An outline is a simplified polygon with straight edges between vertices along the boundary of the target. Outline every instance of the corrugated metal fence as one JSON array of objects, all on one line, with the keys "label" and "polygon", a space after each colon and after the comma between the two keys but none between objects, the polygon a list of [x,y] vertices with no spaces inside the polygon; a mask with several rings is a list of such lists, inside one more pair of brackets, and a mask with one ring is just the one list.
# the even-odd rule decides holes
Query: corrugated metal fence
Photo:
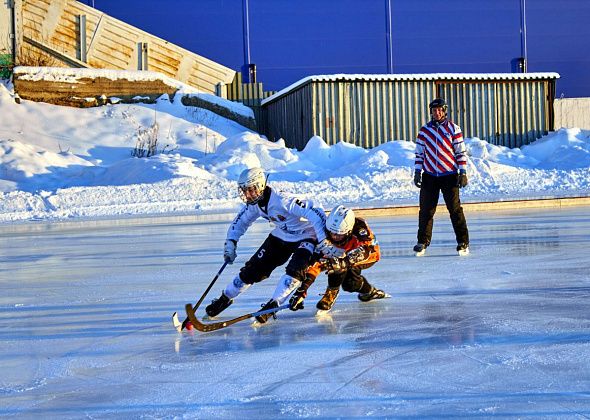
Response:
[{"label": "corrugated metal fence", "polygon": [[540,138],[553,128],[553,115],[552,106],[554,90],[554,84],[548,80],[536,80],[527,79],[511,81],[461,82],[449,81],[437,82],[437,89],[438,95],[446,99],[449,104],[449,117],[462,127],[466,137],[476,137],[484,139],[493,144],[511,147],[519,147]]},{"label": "corrugated metal fence", "polygon": [[316,76],[307,78],[263,101],[263,106],[266,116],[265,125],[258,125],[271,141],[283,138],[289,146],[301,149],[314,134],[320,136],[330,145],[342,140],[367,148],[374,147],[391,140],[414,140],[419,127],[429,120],[428,104],[433,98],[444,97],[449,104],[449,118],[462,127],[467,137],[478,137],[494,144],[516,147],[531,142],[553,128],[552,105],[555,79],[560,76],[553,73],[529,73],[524,75],[506,74],[480,74],[378,75],[357,76],[353,75]]}]

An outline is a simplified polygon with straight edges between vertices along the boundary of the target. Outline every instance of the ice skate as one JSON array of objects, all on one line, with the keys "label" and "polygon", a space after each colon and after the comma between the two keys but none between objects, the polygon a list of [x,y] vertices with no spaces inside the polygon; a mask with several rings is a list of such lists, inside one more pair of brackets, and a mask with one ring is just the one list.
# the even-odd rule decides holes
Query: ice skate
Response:
[{"label": "ice skate", "polygon": [[339,287],[333,288],[328,286],[323,296],[320,300],[316,305],[317,310],[317,315],[321,315],[331,310],[339,293],[340,289]]},{"label": "ice skate", "polygon": [[469,247],[467,243],[459,243],[456,249],[458,253],[459,256],[465,256],[469,255]]},{"label": "ice skate", "polygon": [[[255,317],[256,321],[260,324],[265,324],[268,320],[268,319],[272,317],[276,319],[276,314],[274,311],[273,313],[269,313],[260,315]],[[266,304],[262,305],[261,310],[261,311],[279,307],[278,302],[273,299],[270,299]]]},{"label": "ice skate", "polygon": [[233,302],[233,300],[228,298],[223,292],[220,297],[212,301],[205,309],[206,312],[209,317],[214,317],[218,315],[223,311],[229,307]]},{"label": "ice skate", "polygon": [[419,257],[424,255],[426,251],[427,245],[421,243],[417,243],[413,248],[413,250],[415,254],[415,256]]},{"label": "ice skate", "polygon": [[357,297],[363,302],[368,302],[374,300],[387,298],[391,296],[383,291],[383,290],[372,287],[371,291],[367,293],[359,293]]}]

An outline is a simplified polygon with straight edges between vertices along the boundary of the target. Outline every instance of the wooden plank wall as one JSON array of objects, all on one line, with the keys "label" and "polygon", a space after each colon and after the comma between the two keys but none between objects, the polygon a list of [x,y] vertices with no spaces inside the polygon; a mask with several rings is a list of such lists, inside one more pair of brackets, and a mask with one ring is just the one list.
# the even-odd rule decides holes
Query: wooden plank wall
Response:
[{"label": "wooden plank wall", "polygon": [[558,130],[561,128],[579,128],[583,130],[590,130],[590,98],[556,98],[553,103],[555,115],[554,130]]},{"label": "wooden plank wall", "polygon": [[263,83],[243,83],[242,74],[238,72],[232,83],[226,86],[225,94],[227,99],[238,102],[240,102],[249,107],[259,107],[261,101],[275,93],[275,91],[264,91],[263,87]]},{"label": "wooden plank wall", "polygon": [[[202,92],[214,94],[219,83],[226,85],[232,84],[237,73],[233,70],[152,35],[74,0],[17,0],[20,4],[22,12],[22,29],[21,54],[26,57],[32,54],[43,54],[53,58],[55,66],[66,67],[83,67],[128,70],[146,70],[155,71],[197,88]],[[86,20],[86,35],[85,39],[87,59],[82,62],[80,51],[81,41],[79,19],[79,15],[84,15]],[[147,43],[147,68],[143,68],[138,43]],[[18,63],[22,65],[35,65],[35,63]]]},{"label": "wooden plank wall", "polygon": [[38,67],[25,67],[19,66],[14,69],[13,80],[15,92],[23,99],[60,105],[79,107],[90,107],[103,105],[107,103],[135,103],[139,102],[152,103],[163,94],[173,97],[178,90],[178,83],[171,79],[154,72],[149,72],[150,76],[145,79],[137,78],[138,71],[122,71],[70,68],[65,68],[58,72],[53,72],[53,77],[47,79],[43,77],[43,69]]}]

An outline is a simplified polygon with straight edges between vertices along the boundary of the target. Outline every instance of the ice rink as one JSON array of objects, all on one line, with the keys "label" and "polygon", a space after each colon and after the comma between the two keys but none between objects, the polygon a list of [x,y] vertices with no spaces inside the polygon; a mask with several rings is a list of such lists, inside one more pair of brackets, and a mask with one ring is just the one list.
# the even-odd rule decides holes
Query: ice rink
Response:
[{"label": "ice rink", "polygon": [[[247,321],[213,333],[187,332],[179,335],[171,326],[170,315],[201,296],[222,264],[222,246],[231,216],[151,218],[12,225],[0,225],[0,417],[29,419],[128,418],[200,418],[349,418],[360,417],[407,418],[441,417],[462,418],[590,418],[590,207],[555,210],[530,210],[466,213],[471,239],[471,255],[456,257],[455,243],[446,211],[436,214],[433,242],[425,256],[417,259],[410,250],[415,242],[417,217],[372,218],[368,220],[382,245],[383,259],[365,273],[372,283],[390,293],[393,298],[361,304],[354,295],[342,292],[330,316],[315,317],[315,305],[326,284],[324,275],[313,286],[304,311],[281,311],[277,319],[257,328]],[[224,271],[204,303],[217,296],[270,231],[268,224],[257,222],[238,245],[238,260]],[[255,310],[268,300],[283,269],[278,269],[271,278],[250,288],[223,314],[235,316]]]}]

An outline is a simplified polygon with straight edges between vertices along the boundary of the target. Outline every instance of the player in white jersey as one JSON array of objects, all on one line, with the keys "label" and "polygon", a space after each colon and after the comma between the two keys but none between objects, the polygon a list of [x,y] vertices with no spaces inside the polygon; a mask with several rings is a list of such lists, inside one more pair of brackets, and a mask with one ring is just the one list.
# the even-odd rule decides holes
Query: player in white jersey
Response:
[{"label": "player in white jersey", "polygon": [[[253,168],[243,171],[238,180],[240,195],[246,204],[241,209],[229,227],[224,247],[224,259],[232,264],[237,255],[236,250],[238,241],[256,219],[261,217],[272,223],[275,227],[260,247],[240,270],[231,283],[227,285],[219,298],[213,300],[206,308],[206,313],[212,317],[216,316],[232,304],[233,300],[253,284],[268,278],[275,269],[288,261],[285,273],[280,279],[271,299],[264,305],[263,309],[275,308],[282,304],[304,279],[316,245],[318,250],[328,257],[333,257],[343,252],[326,239],[325,226],[326,217],[323,209],[309,200],[278,192],[268,186],[266,176],[261,168]],[[266,322],[271,315],[264,314],[255,318],[262,323]]]}]

